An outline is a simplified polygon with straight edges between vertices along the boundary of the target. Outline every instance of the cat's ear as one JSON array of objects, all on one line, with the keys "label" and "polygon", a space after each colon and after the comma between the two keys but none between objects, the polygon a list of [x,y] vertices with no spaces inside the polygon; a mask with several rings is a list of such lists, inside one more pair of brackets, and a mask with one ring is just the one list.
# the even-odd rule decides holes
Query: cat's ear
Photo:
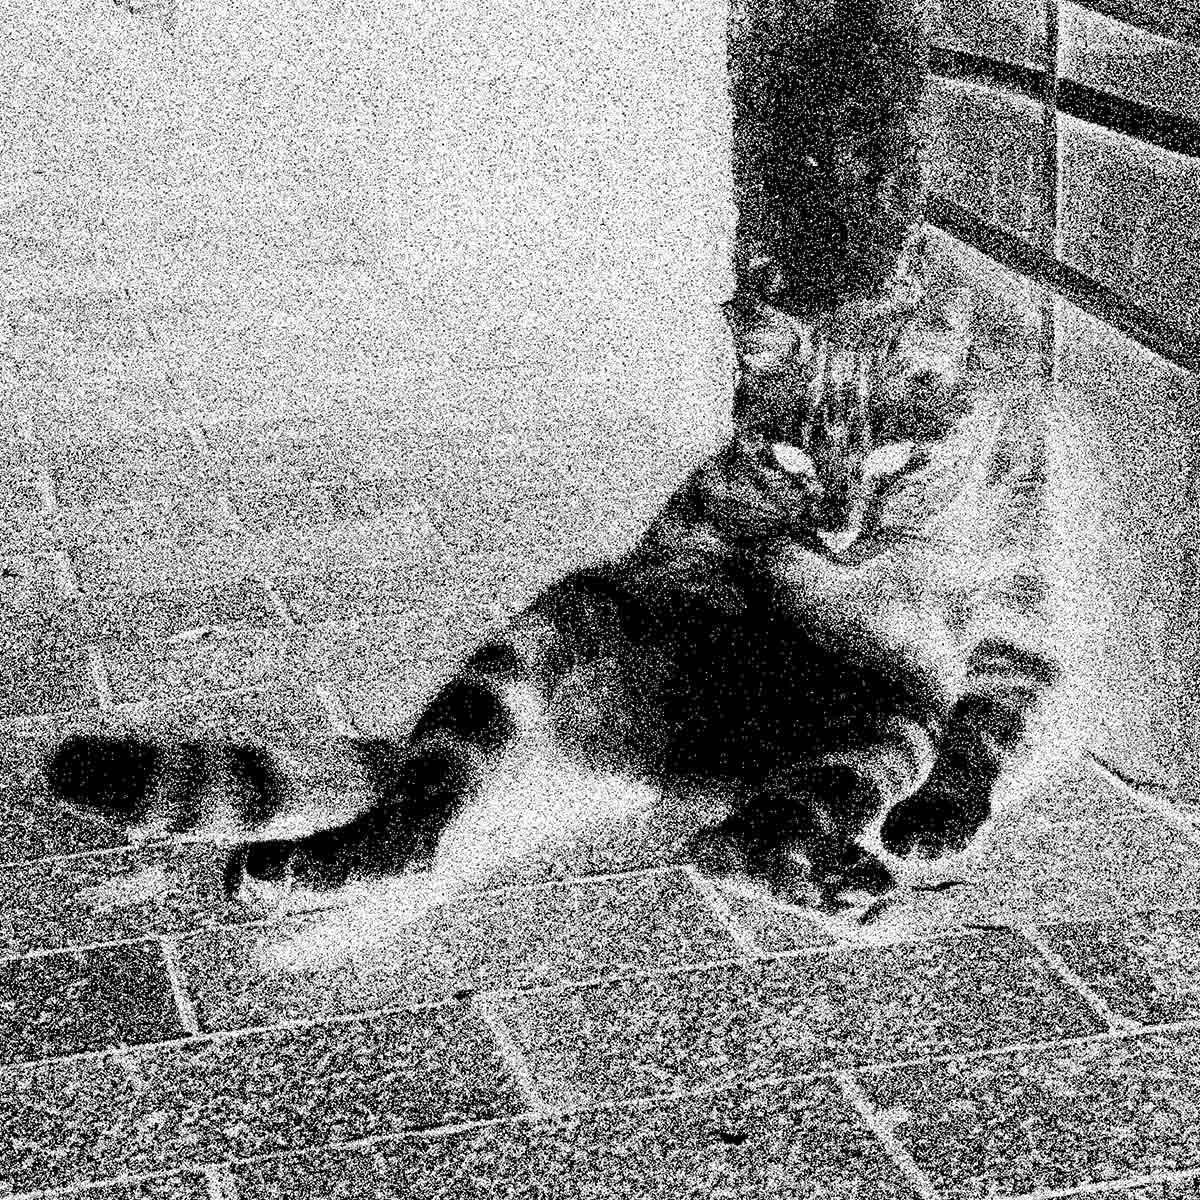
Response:
[{"label": "cat's ear", "polygon": [[730,328],[739,365],[744,371],[757,375],[776,375],[798,361],[807,361],[813,354],[813,330],[807,323],[753,297],[743,295],[726,302],[722,307]]}]

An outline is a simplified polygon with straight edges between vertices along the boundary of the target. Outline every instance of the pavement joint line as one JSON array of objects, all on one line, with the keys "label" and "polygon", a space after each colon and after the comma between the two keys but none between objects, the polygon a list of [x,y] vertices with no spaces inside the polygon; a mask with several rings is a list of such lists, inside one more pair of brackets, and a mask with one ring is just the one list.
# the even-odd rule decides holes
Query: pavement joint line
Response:
[{"label": "pavement joint line", "polygon": [[501,1057],[511,1072],[531,1111],[538,1113],[549,1113],[550,1109],[542,1095],[533,1071],[494,1004],[494,993],[472,995],[470,1004],[479,1018],[486,1026],[495,1040]]},{"label": "pavement joint line", "polygon": [[114,697],[111,682],[103,652],[98,646],[90,644],[86,646],[90,675],[97,694],[100,711],[108,712],[114,710]]},{"label": "pavement joint line", "polygon": [[[1192,1182],[1196,1184],[1195,1194],[1200,1195],[1200,1167],[1158,1173],[1151,1175],[1132,1176],[1117,1180],[1108,1180],[1075,1185],[1069,1188],[1055,1189],[1041,1189],[1011,1197],[1011,1200],[1069,1200],[1074,1197],[1091,1196],[1102,1197],[1116,1191],[1123,1192],[1128,1189]],[[1163,1200],[1167,1200],[1167,1194],[1163,1192]]]},{"label": "pavement joint line", "polygon": [[1092,755],[1083,755],[1085,766],[1092,775],[1105,783],[1125,798],[1132,801],[1142,810],[1139,814],[1130,814],[1133,819],[1145,819],[1146,815],[1154,815],[1160,817],[1183,833],[1193,845],[1200,846],[1200,824],[1193,820],[1177,805],[1171,802],[1170,793],[1159,790],[1149,792],[1141,790],[1110,770]]},{"label": "pavement joint line", "polygon": [[1114,1011],[1093,988],[1084,981],[1053,948],[1032,923],[1014,927],[1016,931],[1029,942],[1060,978],[1085,1002],[1095,1015],[1111,1029],[1129,1031],[1142,1028],[1139,1023]]},{"label": "pavement joint line", "polygon": [[748,954],[756,958],[763,958],[766,952],[759,944],[751,931],[744,926],[734,913],[732,909],[711,882],[703,877],[694,865],[689,864],[683,868],[683,872],[702,899],[706,901],[717,921],[737,944]]},{"label": "pavement joint line", "polygon": [[0,965],[21,961],[70,955],[96,950],[145,945],[161,940],[161,935],[147,934],[122,938],[100,940],[76,945],[33,948],[15,953],[0,953]]},{"label": "pavement joint line", "polygon": [[894,1060],[889,1062],[860,1064],[853,1068],[856,1074],[875,1074],[905,1067],[974,1060],[1027,1051],[1040,1052],[1093,1043],[1129,1041],[1158,1034],[1200,1032],[1200,1018],[1190,1018],[1182,1021],[1142,1026],[1128,1030],[1106,1030],[1088,1034],[1072,1035],[1051,1039],[1009,1043],[972,1050],[963,1050]]},{"label": "pavement joint line", "polygon": [[50,515],[56,514],[59,510],[59,506],[53,480],[48,468],[43,465],[38,467],[35,478],[36,486],[43,508],[43,513]]},{"label": "pavement joint line", "polygon": [[333,733],[339,737],[357,740],[363,739],[361,731],[347,712],[340,699],[326,683],[316,680],[313,685],[315,695],[326,715]]},{"label": "pavement joint line", "polygon": [[87,1181],[67,1184],[59,1187],[14,1193],[6,1193],[5,1200],[36,1200],[71,1197],[87,1200],[90,1193],[116,1186],[135,1185],[169,1179],[181,1174],[192,1174],[206,1169],[187,1166],[179,1166],[169,1170],[146,1173],[125,1173]]},{"label": "pavement joint line", "polygon": [[[221,1041],[239,1037],[249,1037],[280,1029],[299,1030],[358,1022],[376,1018],[459,1006],[462,1002],[451,996],[416,1004],[387,1005],[318,1017],[284,1019],[264,1024],[207,1030],[181,1037],[165,1039],[139,1046],[121,1047],[103,1047],[29,1060],[0,1068],[0,1078],[12,1069],[97,1058],[117,1054],[138,1054],[193,1044],[197,1041]],[[480,990],[474,993],[470,1003],[476,1005],[533,991],[553,995],[611,983],[674,975],[692,971],[746,966],[744,957],[707,963],[677,965],[670,968],[594,977],[585,981],[575,981],[539,987]],[[164,931],[130,941],[144,941],[155,937],[164,938],[175,934]],[[72,951],[90,947],[57,947],[57,951]],[[802,951],[789,957],[818,951]],[[946,1060],[960,1056],[943,1055]],[[479,1016],[487,1022],[487,1018],[480,1011]],[[1189,1023],[1200,1027],[1199,1020]]]},{"label": "pavement joint line", "polygon": [[128,852],[133,848],[128,843],[115,846],[32,858],[0,861],[0,869],[23,868],[48,865],[58,862],[70,862]]},{"label": "pavement joint line", "polygon": [[56,567],[55,578],[56,585],[60,598],[68,600],[78,599],[82,591],[73,565],[67,552],[62,549],[55,551],[53,558]]},{"label": "pavement joint line", "polygon": [[161,937],[159,941],[164,967],[182,1026],[188,1033],[197,1035],[202,1032],[194,1003],[189,993],[186,972],[181,960],[177,942],[174,937]]},{"label": "pavement joint line", "polygon": [[312,1149],[339,1151],[361,1149],[412,1140],[431,1141],[458,1134],[511,1125],[545,1125],[592,1113],[649,1108],[667,1103],[684,1102],[727,1093],[756,1092],[807,1081],[824,1080],[833,1082],[833,1074],[827,1070],[788,1075],[767,1077],[748,1077],[730,1082],[695,1086],[671,1093],[593,1100],[564,1104],[543,1112],[527,1110],[498,1117],[482,1118],[433,1127],[412,1129],[328,1142],[318,1147],[308,1147],[229,1158],[228,1165],[250,1165],[274,1162],[296,1157]]},{"label": "pavement joint line", "polygon": [[25,1060],[0,1066],[0,1080],[14,1073],[51,1065],[114,1057],[126,1059],[139,1057],[161,1051],[244,1038],[252,1038],[279,1031],[300,1031],[365,1022],[394,1016],[411,1015],[442,1009],[465,1008],[463,1001],[448,997],[416,1004],[388,1005],[318,1017],[282,1019],[265,1024],[202,1030],[198,1033],[134,1045],[100,1047],[58,1055]]},{"label": "pavement joint line", "polygon": [[204,1166],[201,1170],[206,1186],[208,1200],[238,1200],[239,1194],[239,1189],[231,1171],[226,1164]]},{"label": "pavement joint line", "polygon": [[908,1152],[904,1148],[849,1072],[837,1071],[834,1076],[846,1100],[859,1116],[867,1128],[880,1142],[888,1156],[906,1180],[917,1192],[923,1200],[941,1200],[941,1195]]},{"label": "pavement joint line", "polygon": [[259,583],[284,625],[290,628],[300,628],[302,623],[297,618],[271,578],[265,574],[255,574],[254,579]]}]

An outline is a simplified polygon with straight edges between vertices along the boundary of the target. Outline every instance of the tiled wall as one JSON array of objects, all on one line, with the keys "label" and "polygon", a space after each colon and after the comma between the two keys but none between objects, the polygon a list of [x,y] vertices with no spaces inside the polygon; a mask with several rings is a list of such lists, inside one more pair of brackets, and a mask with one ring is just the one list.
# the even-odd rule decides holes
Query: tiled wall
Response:
[{"label": "tiled wall", "polygon": [[[1189,698],[1193,636],[1187,595],[1194,567],[1188,540],[1195,537],[1197,379],[1067,302],[1045,294],[1041,301],[1055,312],[1058,385],[1087,425],[1097,471],[1098,542],[1106,592],[1104,654],[1095,666],[1102,717],[1094,729],[1094,747],[1134,777],[1167,782],[1196,775],[1194,751],[1186,748],[1197,707]],[[995,85],[937,80],[933,96],[938,129],[934,162],[934,189],[999,229],[1049,253],[1194,338],[1200,306],[1200,163],[1191,158],[1059,113],[1057,198],[1047,193],[1041,104]],[[1059,66],[1062,77],[1194,117],[1200,65],[1194,46],[1168,41],[1069,3],[1061,5]],[[1044,68],[1046,15],[1043,4],[1007,4],[982,16],[976,6],[946,2],[934,27],[940,45],[1027,67]],[[1182,799],[1194,799],[1195,784],[1180,785]]]}]

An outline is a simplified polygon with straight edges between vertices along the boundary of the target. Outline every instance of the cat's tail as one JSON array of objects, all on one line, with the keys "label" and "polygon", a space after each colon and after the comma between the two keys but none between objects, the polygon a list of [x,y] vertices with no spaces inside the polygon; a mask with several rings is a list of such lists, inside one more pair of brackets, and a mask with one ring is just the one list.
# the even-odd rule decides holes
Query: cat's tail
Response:
[{"label": "cat's tail", "polygon": [[[262,743],[221,741],[214,739],[168,739],[130,731],[115,734],[73,733],[57,745],[45,760],[44,771],[52,799],[72,811],[119,829],[132,841],[179,837],[234,843],[298,835],[315,829],[331,817],[314,798],[322,789],[306,786],[306,768],[288,753]],[[347,774],[357,773],[364,754],[359,744],[347,740],[338,797],[343,810],[356,789],[345,787]]]}]

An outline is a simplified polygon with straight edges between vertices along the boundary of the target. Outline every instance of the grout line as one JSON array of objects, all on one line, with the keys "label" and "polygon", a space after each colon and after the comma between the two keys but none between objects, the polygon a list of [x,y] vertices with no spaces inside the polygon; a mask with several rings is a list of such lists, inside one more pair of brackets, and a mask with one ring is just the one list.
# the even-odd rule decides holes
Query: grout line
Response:
[{"label": "grout line", "polygon": [[491,1032],[497,1043],[501,1056],[512,1073],[531,1110],[535,1113],[542,1114],[549,1113],[550,1109],[542,1096],[532,1070],[525,1056],[519,1048],[494,1005],[494,994],[477,995],[471,998],[471,1005]]},{"label": "grout line", "polygon": [[1032,945],[1047,963],[1072,990],[1076,992],[1092,1011],[1111,1031],[1134,1031],[1143,1028],[1139,1023],[1116,1012],[1071,968],[1032,924],[1022,924],[1013,928]]},{"label": "grout line", "polygon": [[179,957],[177,937],[160,937],[159,942],[165,969],[183,1028],[190,1034],[197,1035],[202,1033],[193,1001],[188,991],[186,972]]},{"label": "grout line", "polygon": [[323,709],[336,736],[351,739],[361,739],[363,734],[346,710],[339,697],[324,682],[315,682],[313,686],[318,701]]},{"label": "grout line", "polygon": [[[1193,1194],[1200,1195],[1200,1167],[1159,1173],[1154,1175],[1144,1175],[1080,1184],[1060,1189],[1040,1189],[1014,1197],[1010,1200],[1069,1200],[1074,1197],[1089,1196],[1102,1196],[1117,1191],[1124,1193],[1127,1189],[1192,1182],[1196,1184]],[[1163,1200],[1168,1200],[1169,1193],[1164,1191],[1160,1194]]]},{"label": "grout line", "polygon": [[708,904],[717,920],[726,930],[735,942],[748,954],[756,958],[765,957],[766,952],[759,944],[753,933],[742,924],[724,898],[713,884],[702,876],[694,865],[689,864],[681,868],[693,887]]},{"label": "grout line", "polygon": [[877,1112],[861,1088],[848,1071],[837,1071],[834,1076],[840,1086],[845,1097],[869,1129],[882,1144],[889,1157],[904,1177],[924,1200],[940,1200],[939,1192],[900,1143],[881,1114]]},{"label": "grout line", "polygon": [[975,1061],[1020,1052],[1031,1051],[1036,1052],[1057,1050],[1073,1046],[1097,1043],[1129,1041],[1165,1033],[1179,1033],[1200,1032],[1200,1018],[1191,1018],[1182,1021],[1143,1025],[1129,1030],[1109,1030],[1086,1034],[1010,1043],[973,1050],[960,1050],[881,1062],[862,1063],[854,1068],[857,1074],[872,1074],[912,1066],[925,1066],[941,1063]]},{"label": "grout line", "polygon": [[59,507],[52,477],[47,466],[40,466],[36,473],[36,487],[43,504],[43,512],[48,515],[53,515],[59,511]]},{"label": "grout line", "polygon": [[254,577],[260,585],[276,610],[284,625],[290,628],[300,628],[300,623],[273,581],[266,574],[259,574]]},{"label": "grout line", "polygon": [[[76,1182],[53,1188],[42,1188],[29,1191],[5,1192],[5,1200],[37,1200],[55,1198],[78,1200],[87,1200],[89,1195],[117,1187],[170,1180],[179,1176],[195,1175],[197,1167],[177,1167],[171,1170],[145,1173],[124,1173],[86,1182]],[[199,1171],[205,1175],[208,1169],[202,1166]]]},{"label": "grout line", "polygon": [[78,953],[111,948],[148,945],[167,935],[148,934],[129,937],[96,941],[87,943],[25,949],[15,953],[0,954],[0,965],[21,961],[60,956],[72,956]]},{"label": "grout line", "polygon": [[77,599],[81,594],[81,590],[75,570],[66,551],[61,549],[55,552],[54,557],[56,568],[56,584],[60,598],[67,600]]},{"label": "grout line", "polygon": [[[327,1016],[279,1020],[266,1024],[208,1030],[178,1038],[166,1039],[141,1047],[101,1048],[30,1060],[14,1065],[19,1069],[69,1061],[98,1059],[107,1055],[144,1053],[192,1044],[199,1038],[207,1042],[225,1041],[284,1029],[295,1030],[351,1024],[387,1016],[453,1007],[458,1001],[448,997],[423,1003],[386,1005]],[[1025,1051],[1059,1050],[1076,1045],[1124,1041],[1167,1033],[1200,1032],[1200,1017],[1182,1021],[1149,1025],[1126,1031],[1108,1031],[991,1046],[975,1050],[959,1050],[881,1062],[863,1062],[854,1068],[857,1074],[871,1074],[906,1066],[977,1060]],[[746,959],[740,958],[699,965],[688,964],[671,968],[609,976],[545,987],[499,989],[476,993],[471,1002],[475,1004],[530,992],[552,995],[601,985],[732,967],[746,968]],[[790,959],[830,952],[828,946],[771,957]],[[0,1068],[0,1078],[15,1067]]]},{"label": "grout line", "polygon": [[[785,1076],[748,1078],[698,1086],[678,1092],[594,1100],[563,1104],[543,1113],[525,1111],[497,1117],[469,1119],[438,1127],[402,1129],[393,1132],[328,1142],[321,1148],[329,1150],[359,1149],[403,1141],[433,1141],[453,1134],[483,1130],[506,1125],[540,1125],[548,1119],[555,1120],[596,1112],[638,1111],[661,1104],[726,1094],[759,1092],[807,1081],[832,1079],[828,1071],[820,1071]],[[274,1161],[280,1157],[280,1151],[234,1157],[231,1161],[239,1165]]]},{"label": "grout line", "polygon": [[238,1200],[239,1190],[228,1164],[213,1164],[202,1168],[209,1200]]},{"label": "grout line", "polygon": [[1084,756],[1084,763],[1089,772],[1124,797],[1137,805],[1141,811],[1138,816],[1143,817],[1147,814],[1158,816],[1177,829],[1194,844],[1200,844],[1200,822],[1190,818],[1175,804],[1170,801],[1170,787],[1155,782],[1139,785],[1137,781],[1128,780],[1113,770],[1099,758],[1089,753]]},{"label": "grout line", "polygon": [[186,426],[185,431],[186,435],[199,456],[207,459],[211,453],[211,447],[206,434],[202,427],[190,422]]},{"label": "grout line", "polygon": [[88,658],[91,677],[98,696],[99,708],[103,711],[111,711],[115,706],[111,682],[102,651],[98,646],[88,645],[86,649]]}]

